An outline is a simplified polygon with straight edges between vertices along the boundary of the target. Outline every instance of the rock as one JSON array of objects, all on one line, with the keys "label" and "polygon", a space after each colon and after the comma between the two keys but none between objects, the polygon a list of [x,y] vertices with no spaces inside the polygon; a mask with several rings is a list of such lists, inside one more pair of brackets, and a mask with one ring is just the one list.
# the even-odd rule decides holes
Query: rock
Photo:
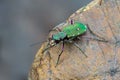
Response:
[{"label": "rock", "polygon": [[[78,44],[78,45],[87,56],[87,57],[76,47],[71,43],[65,43],[65,47],[59,61],[59,64],[55,67],[58,57],[59,53],[61,50],[62,43],[60,43],[53,47],[47,50],[43,53],[42,54],[43,50],[47,47],[48,42],[44,42],[39,50],[36,55],[31,69],[29,73],[29,80],[118,80],[120,77],[120,29],[120,0],[94,0],[86,6],[78,10],[68,18],[68,20],[55,28],[59,27],[61,30],[65,25],[69,24],[71,19],[75,21],[78,21],[88,25],[88,26],[91,30],[92,31],[87,30],[87,33],[82,36],[80,36],[81,40],[75,40],[74,42]],[[50,36],[57,31],[51,31],[49,35]],[[106,41],[100,41],[102,40],[100,39],[104,40]]]}]

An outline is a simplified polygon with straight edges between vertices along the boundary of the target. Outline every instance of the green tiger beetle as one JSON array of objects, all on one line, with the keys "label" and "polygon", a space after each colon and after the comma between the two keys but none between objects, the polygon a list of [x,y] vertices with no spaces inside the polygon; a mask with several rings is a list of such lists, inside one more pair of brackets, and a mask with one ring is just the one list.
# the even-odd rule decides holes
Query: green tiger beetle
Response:
[{"label": "green tiger beetle", "polygon": [[[82,50],[77,43],[75,43],[74,39],[78,38],[78,40],[80,36],[87,32],[87,30],[91,31],[89,32],[98,37],[97,35],[92,32],[92,30],[90,30],[90,28],[86,25],[82,23],[78,22],[73,22],[75,21],[71,20],[70,25],[68,25],[61,30],[59,28],[59,32],[55,34],[54,33],[50,39],[49,40],[49,44],[48,42],[49,47],[48,47],[42,51],[44,52],[50,48],[60,43],[61,41],[62,43],[62,48],[61,53],[60,51],[56,64],[55,68],[58,64],[60,59],[60,57],[64,50],[64,45],[66,42],[73,43],[85,56],[86,58],[87,56],[84,52],[83,50],[82,52]],[[103,42],[108,42],[106,40],[102,39],[103,40],[99,39],[101,40],[97,39],[93,39],[93,40],[97,40]],[[90,39],[92,39],[91,37]]]}]

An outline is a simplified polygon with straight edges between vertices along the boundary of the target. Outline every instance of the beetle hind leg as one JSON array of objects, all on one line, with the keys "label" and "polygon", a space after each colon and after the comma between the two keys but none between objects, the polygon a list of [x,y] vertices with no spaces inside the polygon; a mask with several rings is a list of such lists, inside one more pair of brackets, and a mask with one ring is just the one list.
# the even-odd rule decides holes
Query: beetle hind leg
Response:
[{"label": "beetle hind leg", "polygon": [[88,24],[85,24],[89,27],[87,27],[89,31],[93,36],[97,37],[97,38],[85,37],[86,38],[90,39],[91,40],[95,40],[101,42],[108,42],[108,40],[106,40],[102,37],[94,33],[90,28]]},{"label": "beetle hind leg", "polygon": [[85,53],[79,46],[77,43],[74,43],[74,47],[75,45],[82,53],[82,55],[83,53],[85,57],[88,57]]}]

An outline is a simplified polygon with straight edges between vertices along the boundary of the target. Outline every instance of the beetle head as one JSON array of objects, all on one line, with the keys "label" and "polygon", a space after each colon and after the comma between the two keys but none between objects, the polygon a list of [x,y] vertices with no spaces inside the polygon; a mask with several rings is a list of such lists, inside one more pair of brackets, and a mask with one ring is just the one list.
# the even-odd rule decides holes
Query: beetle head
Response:
[{"label": "beetle head", "polygon": [[56,40],[52,40],[48,43],[52,46],[54,46],[56,44],[55,41]]},{"label": "beetle head", "polygon": [[49,41],[49,45],[53,46],[54,45],[56,44],[54,38],[53,40],[53,35],[51,35],[51,37],[50,35],[48,39]]}]

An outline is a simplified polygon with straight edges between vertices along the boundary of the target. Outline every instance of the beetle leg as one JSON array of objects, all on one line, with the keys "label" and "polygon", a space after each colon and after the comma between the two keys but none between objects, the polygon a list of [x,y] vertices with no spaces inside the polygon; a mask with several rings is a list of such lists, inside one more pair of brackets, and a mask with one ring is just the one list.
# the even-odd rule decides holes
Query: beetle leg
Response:
[{"label": "beetle leg", "polygon": [[64,50],[64,42],[63,40],[62,49],[62,50],[59,55],[56,63],[55,67],[58,65],[60,58]]},{"label": "beetle leg", "polygon": [[104,39],[104,38],[101,37],[94,33],[90,28],[88,24],[86,25],[89,27],[87,27],[91,34],[97,37]]},{"label": "beetle leg", "polygon": [[[85,38],[89,40],[95,40],[101,42],[109,42],[106,40],[99,39],[97,38],[93,38],[85,36],[82,36],[82,38]],[[78,39],[80,39],[79,36]]]},{"label": "beetle leg", "polygon": [[100,0],[99,3],[100,7],[101,6],[104,0]]},{"label": "beetle leg", "polygon": [[54,31],[62,32],[61,31],[61,29],[57,27],[55,29],[49,30],[49,32]]},{"label": "beetle leg", "polygon": [[71,26],[72,25],[74,24],[74,20],[72,18],[70,21]]},{"label": "beetle leg", "polygon": [[47,46],[42,52],[43,53],[47,50],[55,46],[57,44],[50,46],[48,43]]},{"label": "beetle leg", "polygon": [[74,44],[82,53],[83,55],[84,53],[85,57],[88,57],[84,52],[79,46],[77,43],[74,43]]},{"label": "beetle leg", "polygon": [[32,47],[41,43],[46,42],[48,41],[38,41],[40,42],[33,43],[29,46]]},{"label": "beetle leg", "polygon": [[55,27],[51,30],[49,30],[49,32],[52,31],[56,31],[61,32],[61,28],[67,23],[65,22],[63,22],[61,23]]},{"label": "beetle leg", "polygon": [[[96,39],[98,38],[94,39],[92,40],[95,40],[103,42],[109,42],[106,40],[102,37],[101,37],[93,32],[90,28],[88,24],[85,24],[89,27],[87,27],[90,32],[92,35],[97,37],[101,39]],[[91,39],[92,39],[92,38],[91,37]]]}]

